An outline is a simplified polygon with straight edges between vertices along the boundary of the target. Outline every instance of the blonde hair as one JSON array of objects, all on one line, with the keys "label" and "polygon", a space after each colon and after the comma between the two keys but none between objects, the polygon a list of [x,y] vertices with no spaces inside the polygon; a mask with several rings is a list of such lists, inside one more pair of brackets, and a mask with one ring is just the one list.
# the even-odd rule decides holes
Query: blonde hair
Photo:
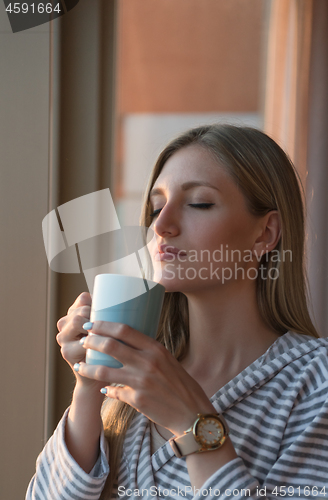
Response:
[{"label": "blonde hair", "polygon": [[[281,256],[286,249],[291,251],[292,260],[273,259],[273,252],[264,255],[260,261],[263,271],[257,278],[257,302],[263,321],[279,334],[283,334],[290,330],[301,334],[319,337],[318,333],[311,320],[308,308],[308,291],[304,255],[305,232],[304,227],[304,211],[301,192],[302,186],[298,175],[291,161],[283,150],[269,137],[261,131],[248,127],[239,127],[231,125],[209,125],[192,129],[170,142],[160,155],[152,171],[146,192],[139,225],[149,227],[152,221],[149,193],[168,159],[176,152],[185,147],[196,145],[204,148],[216,158],[219,164],[225,168],[243,193],[249,210],[255,215],[262,216],[273,210],[278,210],[282,227],[281,237],[275,249]],[[188,305],[185,295],[179,292],[170,292],[165,294],[164,302],[157,334],[157,339],[179,360],[183,359],[189,338]],[[111,471],[101,498],[110,498],[115,484],[125,433],[137,411],[125,403],[108,399],[104,402],[102,413],[106,437],[110,446],[110,463]],[[276,270],[279,274],[278,279],[265,279]]]}]

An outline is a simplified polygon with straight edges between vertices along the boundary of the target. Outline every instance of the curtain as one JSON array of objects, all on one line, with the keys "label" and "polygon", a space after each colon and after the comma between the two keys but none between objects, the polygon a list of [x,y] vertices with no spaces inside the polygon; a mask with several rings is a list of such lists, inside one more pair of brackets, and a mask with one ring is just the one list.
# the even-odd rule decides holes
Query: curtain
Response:
[{"label": "curtain", "polygon": [[328,245],[328,223],[327,219],[328,211],[328,83],[328,2],[324,0],[314,0],[309,89],[309,97],[307,161],[308,168],[307,185],[308,216],[307,220],[308,234],[308,256],[309,278],[314,310],[314,315],[319,329],[323,336],[328,336],[328,265],[327,261]]},{"label": "curtain", "polygon": [[287,152],[297,167],[304,185],[306,181],[307,126],[309,74],[312,22],[313,0],[274,0],[270,2],[269,21],[269,29],[267,47],[267,63],[266,67],[264,125],[265,131],[279,143]]},{"label": "curtain", "polygon": [[264,130],[272,137],[287,151],[298,171],[306,194],[305,201],[307,208],[306,230],[307,236],[306,258],[308,270],[313,319],[321,335],[328,336],[328,265],[325,258],[328,248],[328,227],[326,219],[328,208],[327,190],[328,186],[328,148],[327,144],[328,120],[328,2],[324,0],[271,0],[268,19],[268,31],[266,57],[266,67],[264,95]]}]

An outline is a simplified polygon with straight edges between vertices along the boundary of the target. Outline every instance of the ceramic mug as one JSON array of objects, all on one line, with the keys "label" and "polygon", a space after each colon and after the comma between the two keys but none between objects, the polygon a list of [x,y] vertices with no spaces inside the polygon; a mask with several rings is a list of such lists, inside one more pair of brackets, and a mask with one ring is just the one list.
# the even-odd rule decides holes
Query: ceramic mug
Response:
[{"label": "ceramic mug", "polygon": [[[151,337],[155,339],[157,331],[164,298],[165,288],[164,286],[156,282],[137,277],[115,274],[100,274],[95,277],[90,319],[91,323],[99,320],[104,321],[123,323]],[[110,367],[119,368],[124,365],[111,356],[91,349],[87,349],[86,356],[86,363],[91,364],[104,365]]]}]

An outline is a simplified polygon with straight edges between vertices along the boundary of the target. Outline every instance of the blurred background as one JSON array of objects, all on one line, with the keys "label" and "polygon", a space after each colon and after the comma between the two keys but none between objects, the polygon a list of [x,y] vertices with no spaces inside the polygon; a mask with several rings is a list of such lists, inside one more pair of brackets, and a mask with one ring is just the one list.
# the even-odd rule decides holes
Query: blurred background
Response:
[{"label": "blurred background", "polygon": [[328,269],[326,256],[328,248],[327,216],[328,212],[328,1],[323,0],[80,0],[76,7],[59,19],[19,33],[12,33],[4,5],[0,3],[0,154],[1,280],[0,284],[1,322],[1,431],[0,496],[7,499],[22,499],[33,472],[36,458],[70,401],[74,378],[60,355],[55,339],[57,321],[86,286],[82,275],[52,273],[48,267],[40,224],[49,211],[73,199],[104,188],[110,188],[121,226],[138,224],[142,196],[150,170],[158,153],[168,140],[189,127],[210,122],[249,124],[267,132],[287,151],[295,163],[303,183],[307,208],[307,245],[306,256],[313,307],[313,317],[322,336],[328,336]]}]

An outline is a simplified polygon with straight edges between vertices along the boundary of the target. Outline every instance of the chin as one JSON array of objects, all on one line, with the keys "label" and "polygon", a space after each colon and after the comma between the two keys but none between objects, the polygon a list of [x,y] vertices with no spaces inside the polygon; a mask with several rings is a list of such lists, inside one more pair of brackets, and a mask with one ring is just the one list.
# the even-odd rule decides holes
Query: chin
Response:
[{"label": "chin", "polygon": [[162,277],[158,282],[164,286],[165,288],[165,292],[180,292],[184,294],[186,294],[189,292],[195,292],[200,291],[200,287],[196,284],[187,283],[182,280],[174,279],[175,280],[165,279],[165,277]]},{"label": "chin", "polygon": [[177,292],[181,291],[181,286],[178,286],[178,285],[168,281],[164,280],[160,280],[159,283],[163,285],[165,288],[165,292]]}]

